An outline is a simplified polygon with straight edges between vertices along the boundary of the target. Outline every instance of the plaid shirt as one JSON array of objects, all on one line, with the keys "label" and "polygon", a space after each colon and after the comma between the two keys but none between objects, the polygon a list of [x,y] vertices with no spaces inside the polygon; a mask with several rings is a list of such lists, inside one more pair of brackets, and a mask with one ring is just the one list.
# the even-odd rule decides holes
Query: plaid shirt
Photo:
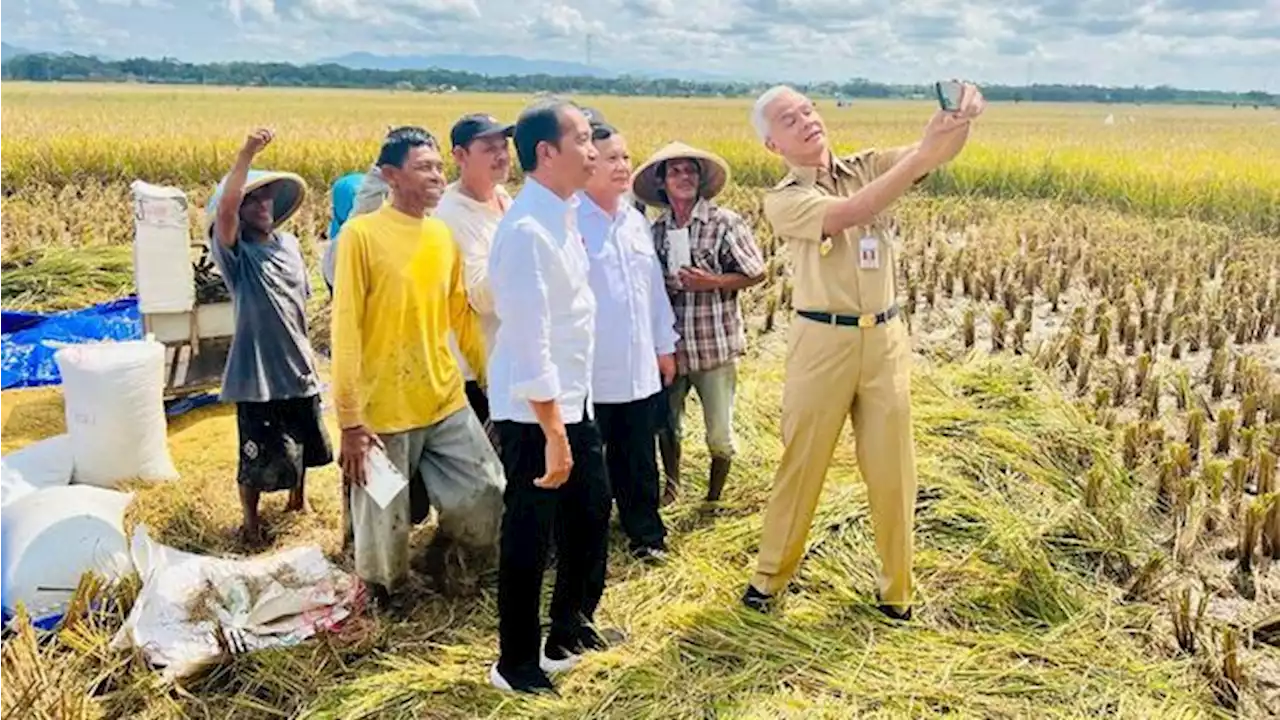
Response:
[{"label": "plaid shirt", "polygon": [[[679,336],[676,348],[676,360],[679,373],[709,370],[734,360],[744,353],[746,344],[745,326],[738,300],[739,291],[710,291],[696,292],[669,288],[672,308],[676,317],[676,330]],[[746,221],[732,210],[720,207],[705,199],[700,199],[693,209],[689,226],[690,254],[693,266],[715,274],[739,273],[751,277],[763,275],[766,269],[761,252]],[[665,275],[670,278],[675,274],[669,266],[669,246],[667,232],[678,229],[672,209],[666,208],[652,226],[655,245]]]}]

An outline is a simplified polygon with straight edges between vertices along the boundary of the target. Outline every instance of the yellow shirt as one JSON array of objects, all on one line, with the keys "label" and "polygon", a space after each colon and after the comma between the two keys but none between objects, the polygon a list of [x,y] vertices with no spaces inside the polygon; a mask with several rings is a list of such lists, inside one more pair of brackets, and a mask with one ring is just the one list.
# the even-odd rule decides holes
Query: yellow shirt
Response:
[{"label": "yellow shirt", "polygon": [[449,336],[452,328],[461,352],[484,384],[484,343],[476,317],[467,300],[462,259],[446,225],[436,218],[414,219],[387,204],[376,211],[349,219],[340,232],[335,270],[335,295],[331,329],[334,394],[340,426],[346,428],[362,425],[376,433],[394,433],[429,426],[466,406],[462,375],[450,349]]}]

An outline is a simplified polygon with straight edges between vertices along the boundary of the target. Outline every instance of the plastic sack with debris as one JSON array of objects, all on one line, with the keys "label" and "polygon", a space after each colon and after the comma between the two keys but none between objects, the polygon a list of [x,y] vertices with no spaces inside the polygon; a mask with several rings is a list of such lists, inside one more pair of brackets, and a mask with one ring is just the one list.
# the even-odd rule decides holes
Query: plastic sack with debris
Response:
[{"label": "plastic sack with debris", "polygon": [[363,598],[360,581],[329,562],[318,546],[304,546],[250,559],[222,559],[183,552],[153,542],[142,525],[135,530],[131,544],[132,558],[144,584],[131,613],[113,641],[113,648],[138,647],[152,665],[163,668],[162,675],[167,680],[183,677],[223,658],[228,647],[240,652],[295,645],[321,631],[335,630],[356,611]]}]

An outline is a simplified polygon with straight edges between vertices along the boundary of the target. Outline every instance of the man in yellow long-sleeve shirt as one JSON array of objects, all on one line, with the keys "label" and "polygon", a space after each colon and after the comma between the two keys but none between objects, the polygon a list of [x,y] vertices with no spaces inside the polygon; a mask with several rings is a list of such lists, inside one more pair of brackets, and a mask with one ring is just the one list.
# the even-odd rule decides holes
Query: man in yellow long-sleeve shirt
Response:
[{"label": "man in yellow long-sleeve shirt", "polygon": [[369,452],[378,446],[405,478],[413,480],[418,471],[440,521],[430,554],[439,557],[452,545],[493,548],[499,530],[505,482],[499,460],[465,395],[462,376],[448,344],[451,329],[459,348],[483,384],[484,343],[477,319],[467,302],[461,257],[444,222],[426,216],[438,202],[444,187],[443,162],[435,138],[422,128],[404,127],[392,130],[383,142],[378,162],[381,175],[392,188],[392,202],[375,211],[353,218],[342,228],[338,247],[332,332],[334,396],[342,432],[340,460],[349,490],[349,516],[353,531],[356,572],[370,586],[375,600],[385,603],[408,573],[407,549],[410,526],[410,488],[405,488],[383,508],[364,490]]}]

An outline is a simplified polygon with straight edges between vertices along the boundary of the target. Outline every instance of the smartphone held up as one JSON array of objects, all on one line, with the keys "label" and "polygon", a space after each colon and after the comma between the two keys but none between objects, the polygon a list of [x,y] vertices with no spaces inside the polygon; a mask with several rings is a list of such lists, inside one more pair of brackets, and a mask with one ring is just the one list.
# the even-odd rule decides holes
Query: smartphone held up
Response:
[{"label": "smartphone held up", "polygon": [[945,111],[952,112],[959,110],[962,99],[963,84],[958,81],[952,80],[950,81],[938,81],[934,83],[936,95],[941,109]]}]

